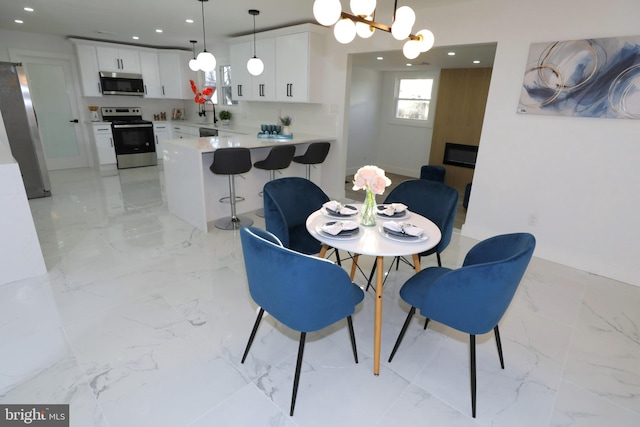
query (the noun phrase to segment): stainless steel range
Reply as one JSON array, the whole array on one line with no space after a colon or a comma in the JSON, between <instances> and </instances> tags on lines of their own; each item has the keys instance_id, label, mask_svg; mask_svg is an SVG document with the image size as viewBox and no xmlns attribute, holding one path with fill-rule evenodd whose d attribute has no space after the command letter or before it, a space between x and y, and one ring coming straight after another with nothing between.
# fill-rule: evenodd
<instances>
[{"instance_id":1,"label":"stainless steel range","mask_svg":"<svg viewBox=\"0 0 640 427\"><path fill-rule=\"evenodd\" d=\"M155 149L153 126L152 122L143 120L140 107L101 107L102 119L111 123L118 169L157 165L157 157Z\"/></svg>"}]
</instances>

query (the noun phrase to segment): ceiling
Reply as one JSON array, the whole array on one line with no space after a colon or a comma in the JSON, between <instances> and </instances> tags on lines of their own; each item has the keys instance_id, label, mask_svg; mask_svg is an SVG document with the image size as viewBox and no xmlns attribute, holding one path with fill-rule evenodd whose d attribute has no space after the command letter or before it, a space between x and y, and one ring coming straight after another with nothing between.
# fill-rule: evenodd
<instances>
[{"instance_id":1,"label":"ceiling","mask_svg":"<svg viewBox=\"0 0 640 427\"><path fill-rule=\"evenodd\" d=\"M198 40L197 51L202 50L202 7L204 6L207 45L209 50L219 41L232 37L249 34L253 31L253 17L247 13L249 9L257 9L261 12L256 18L256 32L304 23L316 23L312 11L314 0L235 0L229 3L218 0L207 0L203 3L196 0L10 0L0 2L0 28L17 31L75 37L155 47L176 48L191 50L190 40ZM480 58L482 66L492 66L496 45L456 46L457 57L446 57L448 48L439 48L422 55L414 62L423 68L429 66L420 63L430 63L432 67L442 64L454 64L446 67L475 66L470 64L472 59ZM354 62L359 65L384 70L406 68L407 61L399 50L394 52L384 52L385 61L378 61L368 54L354 55ZM431 7L470 0L429 0ZM404 0L403 5L422 7L424 0ZM392 2L379 0L378 10L392 9ZM34 12L26 12L23 7L32 7ZM342 1L343 7L348 7L348 1ZM24 20L22 24L15 23L16 19ZM194 23L186 23L185 19L192 19ZM155 29L162 29L162 33L157 33Z\"/></svg>"}]
</instances>

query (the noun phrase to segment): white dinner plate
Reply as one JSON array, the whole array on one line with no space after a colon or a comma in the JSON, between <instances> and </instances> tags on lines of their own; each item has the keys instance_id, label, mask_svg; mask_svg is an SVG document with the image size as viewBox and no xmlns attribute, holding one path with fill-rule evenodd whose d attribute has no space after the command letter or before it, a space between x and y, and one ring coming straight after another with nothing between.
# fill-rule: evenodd
<instances>
[{"instance_id":1,"label":"white dinner plate","mask_svg":"<svg viewBox=\"0 0 640 427\"><path fill-rule=\"evenodd\" d=\"M321 225L317 225L315 229L318 234L326 238L334 239L339 240L354 240L358 239L362 236L363 232L361 225L358 227L356 232L353 233L333 235L322 230Z\"/></svg>"},{"instance_id":2,"label":"white dinner plate","mask_svg":"<svg viewBox=\"0 0 640 427\"><path fill-rule=\"evenodd\" d=\"M419 236L402 235L399 233L395 233L385 230L383 226L380 226L378 229L380 233L387 238L399 242L408 243L423 242L428 240L428 235L424 232Z\"/></svg>"}]
</instances>

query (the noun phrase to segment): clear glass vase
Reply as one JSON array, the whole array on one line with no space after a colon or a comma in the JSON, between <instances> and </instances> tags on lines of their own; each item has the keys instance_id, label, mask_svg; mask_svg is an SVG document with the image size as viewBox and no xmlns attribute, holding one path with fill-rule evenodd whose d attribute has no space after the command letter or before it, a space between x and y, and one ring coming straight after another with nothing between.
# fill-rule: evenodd
<instances>
[{"instance_id":1,"label":"clear glass vase","mask_svg":"<svg viewBox=\"0 0 640 427\"><path fill-rule=\"evenodd\" d=\"M370 189L366 188L366 195L362 209L361 225L366 226L376 226L376 204L375 195Z\"/></svg>"}]
</instances>

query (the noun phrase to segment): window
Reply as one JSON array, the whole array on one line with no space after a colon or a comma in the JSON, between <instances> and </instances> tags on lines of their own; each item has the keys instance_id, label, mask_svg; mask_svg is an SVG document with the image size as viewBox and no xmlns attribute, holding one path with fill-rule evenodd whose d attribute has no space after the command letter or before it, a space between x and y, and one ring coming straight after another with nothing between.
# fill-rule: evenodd
<instances>
[{"instance_id":1,"label":"window","mask_svg":"<svg viewBox=\"0 0 640 427\"><path fill-rule=\"evenodd\" d=\"M231 105L236 105L237 101L233 101L231 79L231 69L230 65L221 65L218 69L218 75L215 71L205 72L204 75L204 86L210 86L216 89L211 99L214 104ZM217 76L219 76L219 83L217 77Z\"/></svg>"},{"instance_id":2,"label":"window","mask_svg":"<svg viewBox=\"0 0 640 427\"><path fill-rule=\"evenodd\" d=\"M231 65L223 65L219 67L220 82L219 89L219 98L223 105L234 105L238 102L233 100L232 90L231 73Z\"/></svg>"},{"instance_id":3,"label":"window","mask_svg":"<svg viewBox=\"0 0 640 427\"><path fill-rule=\"evenodd\" d=\"M427 123L429 119L429 109L433 85L433 79L429 78L397 78L395 97L395 119L404 120L413 120Z\"/></svg>"},{"instance_id":4,"label":"window","mask_svg":"<svg viewBox=\"0 0 640 427\"><path fill-rule=\"evenodd\" d=\"M216 74L215 70L210 71L204 72L204 82L203 87L212 87L214 90L214 94L211 98L211 100L214 104L218 104L217 87L217 81Z\"/></svg>"}]
</instances>

